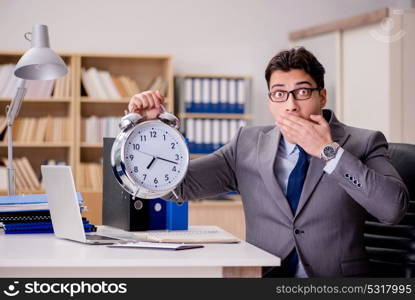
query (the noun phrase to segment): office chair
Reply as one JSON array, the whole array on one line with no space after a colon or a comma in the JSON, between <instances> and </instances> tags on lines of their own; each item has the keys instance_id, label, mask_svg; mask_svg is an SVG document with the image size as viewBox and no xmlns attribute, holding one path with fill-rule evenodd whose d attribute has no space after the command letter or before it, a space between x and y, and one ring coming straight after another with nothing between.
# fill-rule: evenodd
<instances>
[{"instance_id":1,"label":"office chair","mask_svg":"<svg viewBox=\"0 0 415 300\"><path fill-rule=\"evenodd\" d=\"M370 276L375 277L404 277L408 278L415 277L415 145L396 143L389 143L389 153L392 163L402 178L409 192L410 200L408 211L399 224L395 225L389 225L381 223L370 215L365 223L364 235L365 245L369 258L371 270Z\"/></svg>"}]
</instances>

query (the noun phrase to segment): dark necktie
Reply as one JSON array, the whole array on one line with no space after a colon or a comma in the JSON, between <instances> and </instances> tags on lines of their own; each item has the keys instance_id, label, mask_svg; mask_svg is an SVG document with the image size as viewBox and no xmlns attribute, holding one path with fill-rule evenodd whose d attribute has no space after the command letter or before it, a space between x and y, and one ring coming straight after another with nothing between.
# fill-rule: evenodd
<instances>
[{"instance_id":1,"label":"dark necktie","mask_svg":"<svg viewBox=\"0 0 415 300\"><path fill-rule=\"evenodd\" d=\"M297 145L298 150L299 148L299 157L295 166L289 176L287 188L287 194L286 196L290 206L293 215L295 215L299 202L302 191L303 186L306 176L309 164L306 152L299 146ZM298 256L295 247L288 256L285 261L287 262L287 268L290 276L294 276L295 274L298 263Z\"/></svg>"}]
</instances>

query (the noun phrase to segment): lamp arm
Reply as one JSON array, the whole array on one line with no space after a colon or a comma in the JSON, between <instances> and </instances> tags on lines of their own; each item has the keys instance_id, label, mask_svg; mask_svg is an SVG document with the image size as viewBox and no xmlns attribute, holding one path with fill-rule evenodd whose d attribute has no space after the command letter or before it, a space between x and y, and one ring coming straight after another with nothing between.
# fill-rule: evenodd
<instances>
[{"instance_id":1,"label":"lamp arm","mask_svg":"<svg viewBox=\"0 0 415 300\"><path fill-rule=\"evenodd\" d=\"M16 195L15 176L15 170L13 164L13 147L12 130L12 126L20 110L24 97L26 93L26 88L25 86L26 80L22 79L18 79L18 86L15 97L13 99L10 105L6 107L7 121L8 150L8 163L7 167L8 173L8 195Z\"/></svg>"},{"instance_id":2,"label":"lamp arm","mask_svg":"<svg viewBox=\"0 0 415 300\"><path fill-rule=\"evenodd\" d=\"M7 120L9 126L9 123L12 127L14 121L18 114L20 110L24 97L26 93L26 80L18 78L18 82L16 94L11 103L6 109L7 109Z\"/></svg>"}]
</instances>

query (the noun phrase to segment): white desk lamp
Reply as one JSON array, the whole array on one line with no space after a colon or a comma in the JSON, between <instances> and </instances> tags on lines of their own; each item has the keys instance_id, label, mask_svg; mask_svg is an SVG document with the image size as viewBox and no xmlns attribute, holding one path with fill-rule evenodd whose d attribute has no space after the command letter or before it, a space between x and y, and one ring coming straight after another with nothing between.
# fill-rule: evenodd
<instances>
[{"instance_id":1,"label":"white desk lamp","mask_svg":"<svg viewBox=\"0 0 415 300\"><path fill-rule=\"evenodd\" d=\"M6 107L7 121L8 149L8 195L16 195L15 180L15 170L13 166L13 152L12 129L12 125L18 114L24 97L26 92L25 84L27 80L50 80L65 76L68 71L63 59L50 48L47 25L38 24L33 26L32 31L25 34L25 38L31 42L31 48L21 57L16 66L14 72L15 76L19 78L17 91L15 96L10 105Z\"/></svg>"}]
</instances>

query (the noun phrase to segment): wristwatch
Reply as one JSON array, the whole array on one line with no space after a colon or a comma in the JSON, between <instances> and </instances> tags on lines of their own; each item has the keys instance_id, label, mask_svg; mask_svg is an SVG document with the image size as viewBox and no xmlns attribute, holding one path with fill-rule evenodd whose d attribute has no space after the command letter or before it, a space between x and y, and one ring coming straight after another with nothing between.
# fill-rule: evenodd
<instances>
[{"instance_id":1,"label":"wristwatch","mask_svg":"<svg viewBox=\"0 0 415 300\"><path fill-rule=\"evenodd\" d=\"M320 156L323 161L327 162L332 159L335 158L337 152L340 146L338 143L334 142L333 143L326 145L323 149Z\"/></svg>"}]
</instances>

